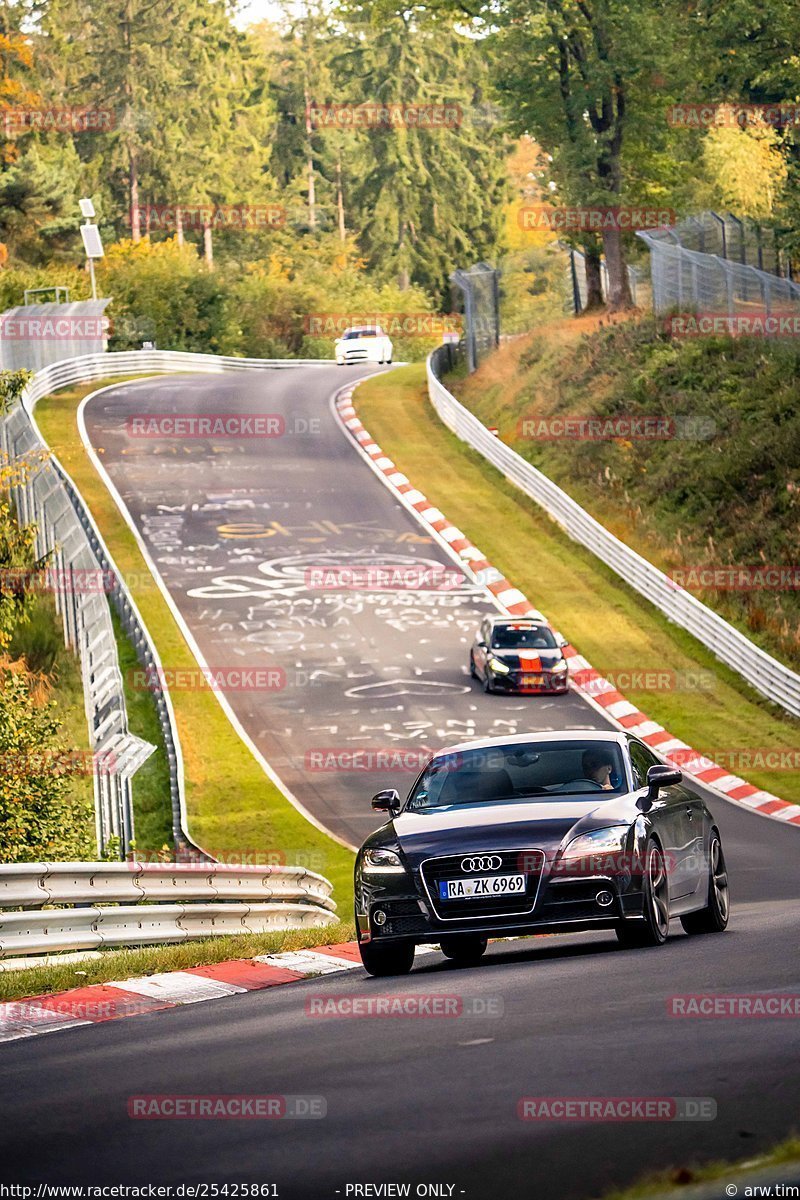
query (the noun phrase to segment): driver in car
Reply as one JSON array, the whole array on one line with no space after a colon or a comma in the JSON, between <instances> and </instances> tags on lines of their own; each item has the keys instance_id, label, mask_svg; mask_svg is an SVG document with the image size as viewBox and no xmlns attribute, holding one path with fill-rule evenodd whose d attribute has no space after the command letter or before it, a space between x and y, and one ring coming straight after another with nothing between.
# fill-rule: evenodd
<instances>
[{"instance_id":1,"label":"driver in car","mask_svg":"<svg viewBox=\"0 0 800 1200\"><path fill-rule=\"evenodd\" d=\"M599 748L589 748L582 754L582 775L584 779L592 781L604 790L614 790L610 777L614 766L607 752Z\"/></svg>"}]
</instances>

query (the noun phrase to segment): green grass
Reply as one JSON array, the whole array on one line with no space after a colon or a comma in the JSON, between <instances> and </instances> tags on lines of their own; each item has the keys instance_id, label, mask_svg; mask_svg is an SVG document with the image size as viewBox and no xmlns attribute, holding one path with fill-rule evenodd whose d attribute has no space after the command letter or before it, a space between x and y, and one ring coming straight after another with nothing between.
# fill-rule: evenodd
<instances>
[{"instance_id":1,"label":"green grass","mask_svg":"<svg viewBox=\"0 0 800 1200\"><path fill-rule=\"evenodd\" d=\"M99 958L76 959L67 963L45 965L19 970L0 970L0 1000L6 1001L161 972L176 971L238 958L246 959L261 955L352 941L355 937L354 925L343 922L316 929L289 930L263 934L244 934L206 939L176 945L105 951Z\"/></svg>"},{"instance_id":2,"label":"green grass","mask_svg":"<svg viewBox=\"0 0 800 1200\"><path fill-rule=\"evenodd\" d=\"M794 339L734 338L669 338L651 317L600 324L598 317L539 323L534 332L491 355L471 377L454 379L453 391L485 424L498 427L502 439L561 486L606 527L663 570L722 565L797 564L800 551L800 411L797 404L800 353ZM699 591L698 596L768 652L797 669L800 665L800 590L722 589ZM535 421L570 416L609 418L658 416L675 423L668 439L536 438ZM521 422L535 419L526 436Z\"/></svg>"},{"instance_id":3,"label":"green grass","mask_svg":"<svg viewBox=\"0 0 800 1200\"><path fill-rule=\"evenodd\" d=\"M688 744L706 754L798 746L800 725L749 691L746 684L689 635L671 625L659 612L583 548L572 542L539 507L441 425L427 398L424 367L415 364L360 384L354 396L356 408L366 428L409 479L503 571L601 673L635 669L641 671L710 672L713 685L709 690L626 690L626 697ZM800 772L741 769L735 773L791 802L800 803Z\"/></svg>"},{"instance_id":4,"label":"green grass","mask_svg":"<svg viewBox=\"0 0 800 1200\"><path fill-rule=\"evenodd\" d=\"M644 1177L630 1188L610 1192L605 1195L604 1200L647 1200L652 1197L670 1197L677 1195L688 1186L692 1186L728 1178L739 1187L739 1194L744 1196L744 1181L747 1176L790 1164L800 1164L800 1137L791 1137L776 1146L769 1152L734 1163L718 1161L701 1165L682 1166Z\"/></svg>"},{"instance_id":5,"label":"green grass","mask_svg":"<svg viewBox=\"0 0 800 1200\"><path fill-rule=\"evenodd\" d=\"M269 779L231 725L212 691L174 691L172 698L183 753L189 827L192 837L212 854L235 861L246 853L282 853L288 861L309 861L332 882L340 914L348 916L352 902L352 853L316 829L293 807ZM45 438L76 483L99 528L124 579L128 580L142 617L165 663L176 669L188 669L195 665L194 657L148 569L135 540L84 449L76 426L76 411L81 398L104 383L61 391L38 402L35 416Z\"/></svg>"}]
</instances>

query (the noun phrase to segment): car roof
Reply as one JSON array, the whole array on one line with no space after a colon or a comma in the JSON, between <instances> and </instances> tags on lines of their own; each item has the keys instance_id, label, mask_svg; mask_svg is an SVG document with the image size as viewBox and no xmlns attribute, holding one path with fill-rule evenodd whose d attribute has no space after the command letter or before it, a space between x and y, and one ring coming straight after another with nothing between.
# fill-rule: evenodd
<instances>
[{"instance_id":1,"label":"car roof","mask_svg":"<svg viewBox=\"0 0 800 1200\"><path fill-rule=\"evenodd\" d=\"M492 626L503 625L518 625L523 624L534 625L538 627L545 626L550 627L548 622L545 618L528 615L520 616L511 616L498 614L496 615L490 615L488 618Z\"/></svg>"},{"instance_id":2,"label":"car roof","mask_svg":"<svg viewBox=\"0 0 800 1200\"><path fill-rule=\"evenodd\" d=\"M588 742L614 742L624 747L628 744L626 735L612 729L607 730L565 729L565 730L484 738L456 744L436 750L433 758L476 749L525 744L534 744L572 740L578 740Z\"/></svg>"},{"instance_id":3,"label":"car roof","mask_svg":"<svg viewBox=\"0 0 800 1200\"><path fill-rule=\"evenodd\" d=\"M383 333L382 327L379 325L372 324L374 325L361 325L349 327L343 331L345 333L355 333L372 332Z\"/></svg>"}]
</instances>

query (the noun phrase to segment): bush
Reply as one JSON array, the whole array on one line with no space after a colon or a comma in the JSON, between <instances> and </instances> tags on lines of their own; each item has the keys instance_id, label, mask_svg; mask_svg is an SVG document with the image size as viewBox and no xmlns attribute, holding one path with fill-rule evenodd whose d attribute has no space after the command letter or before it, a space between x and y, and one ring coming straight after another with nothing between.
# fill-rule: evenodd
<instances>
[{"instance_id":1,"label":"bush","mask_svg":"<svg viewBox=\"0 0 800 1200\"><path fill-rule=\"evenodd\" d=\"M93 856L91 804L71 794L71 779L76 773L76 757L57 737L59 725L51 704L39 705L34 701L32 679L7 664L0 664L0 831L0 860L7 862L47 861L88 858Z\"/></svg>"}]
</instances>

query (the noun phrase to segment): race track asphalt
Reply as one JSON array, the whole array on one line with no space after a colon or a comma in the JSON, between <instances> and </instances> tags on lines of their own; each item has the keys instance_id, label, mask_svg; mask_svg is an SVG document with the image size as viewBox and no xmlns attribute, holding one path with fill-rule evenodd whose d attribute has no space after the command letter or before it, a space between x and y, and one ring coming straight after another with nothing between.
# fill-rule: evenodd
<instances>
[{"instance_id":1,"label":"race track asphalt","mask_svg":"<svg viewBox=\"0 0 800 1200\"><path fill-rule=\"evenodd\" d=\"M612 934L598 933L494 943L481 966L460 970L433 952L403 979L375 981L358 971L121 1021L70 1030L0 1047L2 1179L17 1183L274 1183L282 1200L394 1194L351 1190L358 1184L445 1184L439 1195L485 1200L584 1200L660 1168L700 1161L751 1157L800 1126L800 1036L797 1019L675 1018L669 997L702 994L799 993L800 831L709 795L726 847L734 906L729 932L689 939L676 922L667 945L655 950L620 950ZM358 561L364 553L443 560L349 446L329 415L328 399L342 374L327 369L148 381L107 391L87 408L88 429L209 663L273 663L319 680L259 694L230 694L237 713L269 760L320 820L352 840L372 826L367 796L391 777L313 778L303 771L304 754L321 745L441 744L463 735L574 725L597 728L601 718L577 698L514 701L482 696L464 673L468 640L486 601L465 586L453 605L415 596L411 605L365 595L310 596L303 583L308 565ZM242 446L190 446L183 452L130 444L124 422L133 411L227 411L232 407L320 419L320 432ZM255 1094L322 1096L327 1116L314 1120L134 1120L127 1113L133 1094ZM518 1104L523 1097L708 1097L717 1112L711 1121L618 1122L520 1120ZM322 1018L312 1015L314 998L449 996L472 1012L452 1017Z\"/></svg>"}]
</instances>

